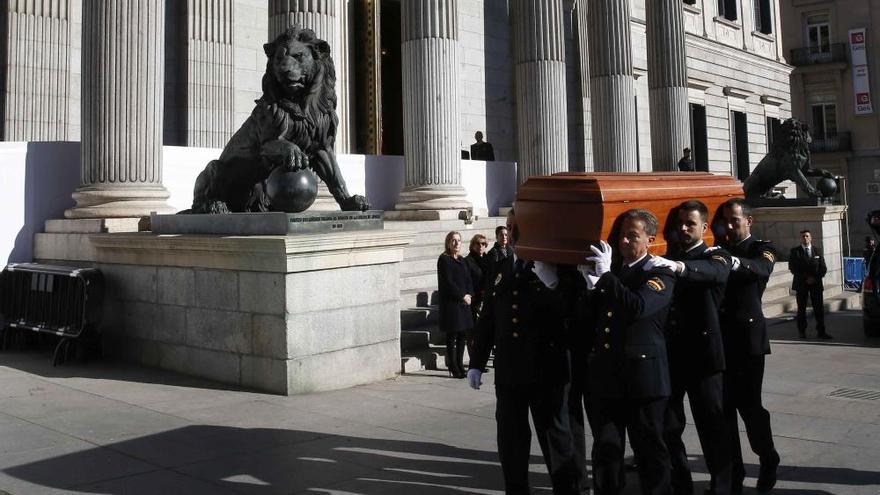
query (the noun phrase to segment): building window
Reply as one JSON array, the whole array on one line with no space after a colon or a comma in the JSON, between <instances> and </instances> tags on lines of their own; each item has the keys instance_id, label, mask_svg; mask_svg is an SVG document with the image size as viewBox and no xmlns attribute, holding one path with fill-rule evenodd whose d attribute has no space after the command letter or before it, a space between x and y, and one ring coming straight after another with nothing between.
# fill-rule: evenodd
<instances>
[{"instance_id":1,"label":"building window","mask_svg":"<svg viewBox=\"0 0 880 495\"><path fill-rule=\"evenodd\" d=\"M730 138L732 165L735 171L737 179L743 181L749 176L750 172L748 141L747 120L745 112L730 111Z\"/></svg>"},{"instance_id":2,"label":"building window","mask_svg":"<svg viewBox=\"0 0 880 495\"><path fill-rule=\"evenodd\" d=\"M812 121L811 136L815 139L826 139L837 136L836 104L832 103L812 104Z\"/></svg>"},{"instance_id":3,"label":"building window","mask_svg":"<svg viewBox=\"0 0 880 495\"><path fill-rule=\"evenodd\" d=\"M691 143L692 155L696 171L709 171L708 162L708 141L706 115L706 108L702 105L692 103L689 105L690 113Z\"/></svg>"},{"instance_id":4,"label":"building window","mask_svg":"<svg viewBox=\"0 0 880 495\"><path fill-rule=\"evenodd\" d=\"M718 10L718 15L730 21L735 21L738 19L737 12L737 0L717 0Z\"/></svg>"},{"instance_id":5,"label":"building window","mask_svg":"<svg viewBox=\"0 0 880 495\"><path fill-rule=\"evenodd\" d=\"M754 0L755 30L761 33L769 35L773 33L773 24L771 4L771 0Z\"/></svg>"},{"instance_id":6,"label":"building window","mask_svg":"<svg viewBox=\"0 0 880 495\"><path fill-rule=\"evenodd\" d=\"M830 28L829 17L827 13L808 15L806 21L806 29L807 45L811 54L821 54L830 52Z\"/></svg>"},{"instance_id":7,"label":"building window","mask_svg":"<svg viewBox=\"0 0 880 495\"><path fill-rule=\"evenodd\" d=\"M774 143L781 135L781 127L782 121L779 119L771 117L767 117L766 120L767 145L768 151L771 150Z\"/></svg>"}]
</instances>

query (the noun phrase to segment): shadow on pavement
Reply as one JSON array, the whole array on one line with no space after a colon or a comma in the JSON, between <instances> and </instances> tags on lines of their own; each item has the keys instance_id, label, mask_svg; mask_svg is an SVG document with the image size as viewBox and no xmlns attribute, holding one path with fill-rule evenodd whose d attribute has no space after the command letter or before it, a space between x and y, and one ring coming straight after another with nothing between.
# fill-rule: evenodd
<instances>
[{"instance_id":1,"label":"shadow on pavement","mask_svg":"<svg viewBox=\"0 0 880 495\"><path fill-rule=\"evenodd\" d=\"M850 486L880 486L880 471L865 471L848 468L811 466L793 466L785 464L784 452L779 453L784 457L778 469L777 478L779 482L793 482ZM689 465L692 471L708 474L703 456L699 455L689 455ZM786 489L776 487L772 493L811 494L824 494L829 492L818 490ZM760 467L756 464L744 464L747 476L753 480L757 479ZM707 489L709 482L705 482ZM748 479L746 485L750 484Z\"/></svg>"},{"instance_id":2,"label":"shadow on pavement","mask_svg":"<svg viewBox=\"0 0 880 495\"><path fill-rule=\"evenodd\" d=\"M815 321L808 311L807 322L806 338L799 337L793 315L768 319L768 328L773 344L792 345L850 346L875 348L880 346L880 338L866 336L862 328L862 314L860 310L848 310L825 314L825 324L827 331L834 338L829 340L819 339L815 329Z\"/></svg>"},{"instance_id":3,"label":"shadow on pavement","mask_svg":"<svg viewBox=\"0 0 880 495\"><path fill-rule=\"evenodd\" d=\"M181 493L302 493L365 494L416 493L420 495L451 493L500 494L503 486L497 456L494 452L463 449L434 443L362 438L283 429L254 429L199 425L191 426L6 468L5 474L38 486L74 490L86 493L124 494ZM549 480L545 473L531 473L531 481L534 486L549 486ZM541 458L533 456L532 463L542 463Z\"/></svg>"}]
</instances>

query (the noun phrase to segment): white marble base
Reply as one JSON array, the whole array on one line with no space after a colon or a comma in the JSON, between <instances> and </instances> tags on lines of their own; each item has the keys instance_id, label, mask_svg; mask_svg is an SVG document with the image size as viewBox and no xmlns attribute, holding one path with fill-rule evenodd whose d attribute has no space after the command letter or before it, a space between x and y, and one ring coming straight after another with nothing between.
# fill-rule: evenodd
<instances>
[{"instance_id":1,"label":"white marble base","mask_svg":"<svg viewBox=\"0 0 880 495\"><path fill-rule=\"evenodd\" d=\"M106 296L101 327L111 354L146 364L235 385L288 395L348 387L393 377L400 369L399 264L413 233L398 231L373 231L317 235L265 236L155 235L147 232L126 234L48 233L36 235L36 257L39 261L94 266L104 271Z\"/></svg>"}]
</instances>

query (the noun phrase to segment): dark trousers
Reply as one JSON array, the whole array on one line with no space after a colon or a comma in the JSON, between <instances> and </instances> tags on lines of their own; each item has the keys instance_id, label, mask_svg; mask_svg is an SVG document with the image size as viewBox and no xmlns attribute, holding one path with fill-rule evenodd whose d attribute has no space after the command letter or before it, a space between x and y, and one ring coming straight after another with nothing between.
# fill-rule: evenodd
<instances>
[{"instance_id":1,"label":"dark trousers","mask_svg":"<svg viewBox=\"0 0 880 495\"><path fill-rule=\"evenodd\" d=\"M528 419L531 411L535 432L552 482L554 494L577 494L577 471L569 422L567 401L568 385L529 384L513 386L496 386L496 414L498 450L505 483L505 493L510 495L529 494L528 472L531 444L531 432Z\"/></svg>"},{"instance_id":2,"label":"dark trousers","mask_svg":"<svg viewBox=\"0 0 880 495\"><path fill-rule=\"evenodd\" d=\"M568 406L571 432L574 444L574 451L578 475L578 488L581 493L585 492L590 486L587 464L586 425L592 423L590 408L589 386L585 369L581 370L573 356L572 361L572 380L569 393Z\"/></svg>"},{"instance_id":3,"label":"dark trousers","mask_svg":"<svg viewBox=\"0 0 880 495\"><path fill-rule=\"evenodd\" d=\"M598 495L615 495L622 492L621 475L625 449L625 433L628 432L638 471L642 494L667 495L670 489L670 459L663 437L663 423L668 400L664 398L646 399L626 399L594 397L591 418L594 438L593 459L594 484Z\"/></svg>"},{"instance_id":4,"label":"dark trousers","mask_svg":"<svg viewBox=\"0 0 880 495\"><path fill-rule=\"evenodd\" d=\"M796 290L797 314L796 319L797 327L800 333L804 333L807 327L806 314L806 308L808 297L811 303L816 324L817 333L821 335L825 333L823 297L823 289L819 287L808 288Z\"/></svg>"},{"instance_id":5,"label":"dark trousers","mask_svg":"<svg viewBox=\"0 0 880 495\"><path fill-rule=\"evenodd\" d=\"M672 373L672 393L667 406L664 428L664 436L670 457L672 489L674 494L691 494L693 490L693 483L685 446L682 440L682 435L686 426L686 419L684 407L684 396L687 392L693 417L708 470L711 476L711 486L715 495L728 495L731 490L731 455L723 407L723 378L721 372L708 375L690 374L683 370Z\"/></svg>"},{"instance_id":6,"label":"dark trousers","mask_svg":"<svg viewBox=\"0 0 880 495\"><path fill-rule=\"evenodd\" d=\"M741 481L745 474L742 456L738 425L737 412L742 417L749 442L754 453L758 455L762 462L773 458L776 454L772 435L769 412L762 405L762 387L765 363L765 355L746 356L732 366L729 365L735 360L728 360L728 368L724 373L724 408L729 436L732 464L732 479Z\"/></svg>"},{"instance_id":7,"label":"dark trousers","mask_svg":"<svg viewBox=\"0 0 880 495\"><path fill-rule=\"evenodd\" d=\"M446 337L446 365L448 370L456 377L463 377L466 373L463 364L463 357L465 346L465 333L461 332L447 332Z\"/></svg>"}]
</instances>

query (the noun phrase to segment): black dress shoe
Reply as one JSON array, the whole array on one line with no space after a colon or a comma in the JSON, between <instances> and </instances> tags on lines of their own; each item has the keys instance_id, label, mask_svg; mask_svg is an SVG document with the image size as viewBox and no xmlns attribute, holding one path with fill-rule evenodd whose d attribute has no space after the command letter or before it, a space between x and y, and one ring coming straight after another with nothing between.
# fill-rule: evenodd
<instances>
[{"instance_id":1,"label":"black dress shoe","mask_svg":"<svg viewBox=\"0 0 880 495\"><path fill-rule=\"evenodd\" d=\"M759 475L756 486L757 491L763 493L769 492L775 485L777 480L777 469L781 460L777 452L773 452L772 456L767 459L761 459Z\"/></svg>"},{"instance_id":2,"label":"black dress shoe","mask_svg":"<svg viewBox=\"0 0 880 495\"><path fill-rule=\"evenodd\" d=\"M804 330L799 330L798 334L801 339L806 338L806 334Z\"/></svg>"},{"instance_id":3,"label":"black dress shoe","mask_svg":"<svg viewBox=\"0 0 880 495\"><path fill-rule=\"evenodd\" d=\"M823 332L818 335L818 338L823 339L829 340L833 338L832 336L828 334Z\"/></svg>"}]
</instances>

